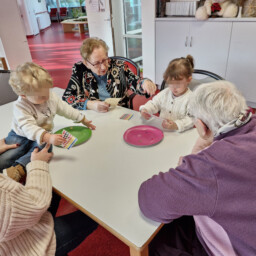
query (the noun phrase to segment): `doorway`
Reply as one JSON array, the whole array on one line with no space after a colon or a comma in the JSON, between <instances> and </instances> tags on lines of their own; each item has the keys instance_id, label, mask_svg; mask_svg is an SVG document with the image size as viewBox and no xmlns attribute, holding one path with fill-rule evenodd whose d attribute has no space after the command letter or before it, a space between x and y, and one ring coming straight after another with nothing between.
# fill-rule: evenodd
<instances>
[{"instance_id":1,"label":"doorway","mask_svg":"<svg viewBox=\"0 0 256 256\"><path fill-rule=\"evenodd\" d=\"M141 14L141 0L111 0L112 18L112 24L114 33L115 53L118 56L123 56L131 59L135 62L142 68L142 37Z\"/></svg>"}]
</instances>

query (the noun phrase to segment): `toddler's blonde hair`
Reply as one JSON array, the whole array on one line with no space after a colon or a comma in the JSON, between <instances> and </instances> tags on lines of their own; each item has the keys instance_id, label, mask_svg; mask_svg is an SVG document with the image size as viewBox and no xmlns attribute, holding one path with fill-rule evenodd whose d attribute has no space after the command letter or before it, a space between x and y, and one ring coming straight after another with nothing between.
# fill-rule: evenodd
<instances>
[{"instance_id":1,"label":"toddler's blonde hair","mask_svg":"<svg viewBox=\"0 0 256 256\"><path fill-rule=\"evenodd\" d=\"M194 70L194 60L192 56L191 55L187 55L187 56L185 59L184 57L173 59L169 64L163 76L164 81L169 82L172 80L182 80L182 79L191 77Z\"/></svg>"},{"instance_id":2,"label":"toddler's blonde hair","mask_svg":"<svg viewBox=\"0 0 256 256\"><path fill-rule=\"evenodd\" d=\"M49 88L53 86L53 82L51 77L47 70L46 70L42 67L32 62L27 62L23 64L18 66L15 71L12 71L10 76L9 83L13 90L17 95L27 95L33 92L40 90L40 89L45 87L49 87Z\"/></svg>"}]
</instances>

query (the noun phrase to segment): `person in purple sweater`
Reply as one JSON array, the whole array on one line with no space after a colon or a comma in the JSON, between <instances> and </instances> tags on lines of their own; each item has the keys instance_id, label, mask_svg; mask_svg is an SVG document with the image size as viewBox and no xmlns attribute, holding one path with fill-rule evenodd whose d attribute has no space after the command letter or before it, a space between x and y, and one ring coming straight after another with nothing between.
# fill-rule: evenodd
<instances>
[{"instance_id":1,"label":"person in purple sweater","mask_svg":"<svg viewBox=\"0 0 256 256\"><path fill-rule=\"evenodd\" d=\"M161 172L143 183L140 187L138 197L140 209L145 216L157 222L167 223L162 229L149 246L150 255L164 256L169 255L189 256L187 255L243 256L256 255L256 157L256 117L249 112L244 98L232 83L225 81L218 81L199 86L193 93L189 102L189 112L195 119L195 125L199 134L199 138L191 154L180 159L179 165L165 173Z\"/></svg>"}]
</instances>

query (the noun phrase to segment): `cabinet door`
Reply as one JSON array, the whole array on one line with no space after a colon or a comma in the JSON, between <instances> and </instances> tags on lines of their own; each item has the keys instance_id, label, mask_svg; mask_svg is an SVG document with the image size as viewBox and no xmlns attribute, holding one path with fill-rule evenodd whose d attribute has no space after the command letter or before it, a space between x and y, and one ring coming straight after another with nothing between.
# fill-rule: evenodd
<instances>
[{"instance_id":1,"label":"cabinet door","mask_svg":"<svg viewBox=\"0 0 256 256\"><path fill-rule=\"evenodd\" d=\"M232 26L232 22L201 22L197 21L190 23L190 35L189 44L190 48L189 53L194 57L195 65L195 69L204 69L215 73L223 77L226 75L226 70L228 55L230 40L231 30Z\"/></svg>"},{"instance_id":2,"label":"cabinet door","mask_svg":"<svg viewBox=\"0 0 256 256\"><path fill-rule=\"evenodd\" d=\"M252 102L251 106L256 107L256 84L255 80L256 76L256 38L255 34L256 28L256 22L234 22L233 27L231 40L230 51L228 62L227 71L227 80L233 82L243 94L248 102Z\"/></svg>"},{"instance_id":3,"label":"cabinet door","mask_svg":"<svg viewBox=\"0 0 256 256\"><path fill-rule=\"evenodd\" d=\"M189 28L189 22L185 22L179 21L180 22L170 21L156 21L156 83L160 85L163 79L163 74L169 63L172 59L186 56L188 52Z\"/></svg>"}]
</instances>

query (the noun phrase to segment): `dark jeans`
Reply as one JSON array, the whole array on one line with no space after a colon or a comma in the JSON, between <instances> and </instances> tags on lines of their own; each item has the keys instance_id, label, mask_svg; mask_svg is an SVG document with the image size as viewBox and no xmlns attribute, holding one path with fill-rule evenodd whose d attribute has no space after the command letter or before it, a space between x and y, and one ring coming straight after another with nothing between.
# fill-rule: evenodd
<instances>
[{"instance_id":1,"label":"dark jeans","mask_svg":"<svg viewBox=\"0 0 256 256\"><path fill-rule=\"evenodd\" d=\"M164 226L149 245L149 255L152 256L208 256L208 255L198 239L195 230L195 225L194 220L192 216L184 216L178 219L177 219L170 223L165 225Z\"/></svg>"},{"instance_id":2,"label":"dark jeans","mask_svg":"<svg viewBox=\"0 0 256 256\"><path fill-rule=\"evenodd\" d=\"M11 130L8 135L5 139L6 144L19 144L20 146L14 149L11 149L7 151L0 155L0 170L2 170L11 166L15 164L21 164L24 168L30 162L31 154L36 147L38 147L40 151L45 145L39 146L36 141L32 141L28 139L25 137L17 135L13 130ZM50 153L52 150L52 145L49 150Z\"/></svg>"},{"instance_id":3,"label":"dark jeans","mask_svg":"<svg viewBox=\"0 0 256 256\"><path fill-rule=\"evenodd\" d=\"M69 214L57 217L55 217L61 197L53 192L53 196L51 205L48 210L53 214L54 220L54 226L56 237L57 243L56 252L55 256L65 256L71 251L77 247L83 240L97 228L98 224L86 215L79 210Z\"/></svg>"}]
</instances>

